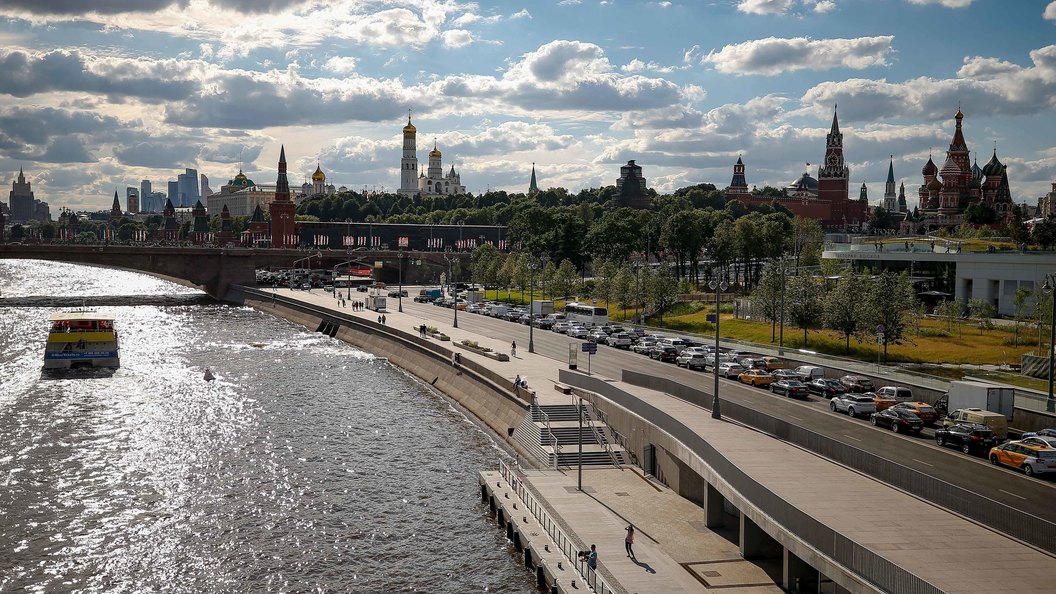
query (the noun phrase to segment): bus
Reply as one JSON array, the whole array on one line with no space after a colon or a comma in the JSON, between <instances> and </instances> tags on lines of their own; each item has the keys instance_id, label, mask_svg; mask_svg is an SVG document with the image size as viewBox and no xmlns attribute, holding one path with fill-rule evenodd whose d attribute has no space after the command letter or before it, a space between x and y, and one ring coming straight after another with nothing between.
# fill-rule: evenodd
<instances>
[{"instance_id":1,"label":"bus","mask_svg":"<svg viewBox=\"0 0 1056 594\"><path fill-rule=\"evenodd\" d=\"M601 307L597 307L590 304L572 302L565 305L564 311L566 316L566 321L587 327L591 327L602 326L608 324L607 308Z\"/></svg>"}]
</instances>

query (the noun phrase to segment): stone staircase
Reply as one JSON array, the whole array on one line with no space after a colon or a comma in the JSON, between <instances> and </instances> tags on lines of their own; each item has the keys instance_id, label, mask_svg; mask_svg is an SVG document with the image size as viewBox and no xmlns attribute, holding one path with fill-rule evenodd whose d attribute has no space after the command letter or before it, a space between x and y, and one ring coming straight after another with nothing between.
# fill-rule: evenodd
<instances>
[{"instance_id":1,"label":"stone staircase","mask_svg":"<svg viewBox=\"0 0 1056 594\"><path fill-rule=\"evenodd\" d=\"M613 442L607 426L591 417L588 406L584 408L584 426L580 429L578 408L574 405L550 405L538 407L533 406L515 430L513 436L524 448L549 468L555 468L554 438L557 444L556 466L568 468L578 466L580 458L580 440L582 440L582 462L584 466L613 466L613 455L621 465L626 463L627 457L622 448Z\"/></svg>"}]
</instances>

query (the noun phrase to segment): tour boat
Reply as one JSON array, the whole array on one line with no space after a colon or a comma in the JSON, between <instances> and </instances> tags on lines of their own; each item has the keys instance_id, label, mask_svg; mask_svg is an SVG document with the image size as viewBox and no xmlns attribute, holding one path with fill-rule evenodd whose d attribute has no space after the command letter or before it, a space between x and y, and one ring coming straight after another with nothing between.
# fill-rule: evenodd
<instances>
[{"instance_id":1,"label":"tour boat","mask_svg":"<svg viewBox=\"0 0 1056 594\"><path fill-rule=\"evenodd\" d=\"M75 367L89 367L116 368L120 366L117 333L114 327L114 315L91 311L74 311L54 314L48 318L51 323L44 355L44 369L69 369Z\"/></svg>"}]
</instances>

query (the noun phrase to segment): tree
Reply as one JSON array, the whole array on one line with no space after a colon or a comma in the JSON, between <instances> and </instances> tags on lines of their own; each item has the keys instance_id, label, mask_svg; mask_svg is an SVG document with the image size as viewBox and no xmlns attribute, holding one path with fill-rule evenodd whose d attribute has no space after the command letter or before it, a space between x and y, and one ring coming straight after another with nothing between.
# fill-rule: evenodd
<instances>
[{"instance_id":1,"label":"tree","mask_svg":"<svg viewBox=\"0 0 1056 594\"><path fill-rule=\"evenodd\" d=\"M55 238L57 234L57 228L55 224L51 222L48 222L41 225L41 238L45 240L50 240Z\"/></svg>"},{"instance_id":2,"label":"tree","mask_svg":"<svg viewBox=\"0 0 1056 594\"><path fill-rule=\"evenodd\" d=\"M494 245L485 243L477 247L474 251L472 257L472 278L475 283L485 286L496 285L496 265L502 258L502 256Z\"/></svg>"},{"instance_id":3,"label":"tree","mask_svg":"<svg viewBox=\"0 0 1056 594\"><path fill-rule=\"evenodd\" d=\"M982 335L984 330L989 330L993 328L993 324L992 319L997 316L997 312L996 308L990 301L981 299L971 299L967 302L972 317L975 317L978 321L978 326L980 330L980 335Z\"/></svg>"},{"instance_id":4,"label":"tree","mask_svg":"<svg viewBox=\"0 0 1056 594\"><path fill-rule=\"evenodd\" d=\"M795 257L797 270L802 265L814 265L802 261L807 251L814 250L818 251L820 257L820 248L825 234L818 220L796 216L792 221L792 231L789 248Z\"/></svg>"},{"instance_id":5,"label":"tree","mask_svg":"<svg viewBox=\"0 0 1056 594\"><path fill-rule=\"evenodd\" d=\"M659 314L661 328L663 325L663 312L675 303L678 282L670 266L662 266L653 273L649 275L646 287L647 297L655 312Z\"/></svg>"},{"instance_id":6,"label":"tree","mask_svg":"<svg viewBox=\"0 0 1056 594\"><path fill-rule=\"evenodd\" d=\"M878 206L873 208L868 224L870 230L890 230L895 228L896 226L893 219L888 211L881 207Z\"/></svg>"},{"instance_id":7,"label":"tree","mask_svg":"<svg viewBox=\"0 0 1056 594\"><path fill-rule=\"evenodd\" d=\"M596 265L594 271L594 279L593 296L595 299L603 301L608 305L612 297L614 285L613 281L619 270L615 264L609 261L603 261Z\"/></svg>"},{"instance_id":8,"label":"tree","mask_svg":"<svg viewBox=\"0 0 1056 594\"><path fill-rule=\"evenodd\" d=\"M845 339L845 352L850 353L849 342L852 336L857 336L862 327L862 318L861 313L864 288L864 282L862 278L853 274L839 279L834 289L828 292L823 301L823 318L826 326L840 333Z\"/></svg>"},{"instance_id":9,"label":"tree","mask_svg":"<svg viewBox=\"0 0 1056 594\"><path fill-rule=\"evenodd\" d=\"M953 299L943 301L943 302L936 306L936 314L947 323L947 332L951 332L955 323L959 325L960 315L960 305Z\"/></svg>"},{"instance_id":10,"label":"tree","mask_svg":"<svg viewBox=\"0 0 1056 594\"><path fill-rule=\"evenodd\" d=\"M23 225L19 224L14 224L10 230L10 235L12 240L19 241L25 238L25 229Z\"/></svg>"},{"instance_id":11,"label":"tree","mask_svg":"<svg viewBox=\"0 0 1056 594\"><path fill-rule=\"evenodd\" d=\"M554 280L555 296L566 297L573 295L579 280L579 275L575 268L570 261L566 259L561 261L557 269Z\"/></svg>"},{"instance_id":12,"label":"tree","mask_svg":"<svg viewBox=\"0 0 1056 594\"><path fill-rule=\"evenodd\" d=\"M867 305L865 316L870 328L884 326L883 346L885 362L888 344L899 344L905 335L910 316L915 308L916 298L907 274L895 274L886 270L873 279L865 300Z\"/></svg>"},{"instance_id":13,"label":"tree","mask_svg":"<svg viewBox=\"0 0 1056 594\"><path fill-rule=\"evenodd\" d=\"M626 310L635 297L635 280L634 273L628 264L624 263L619 269L612 281L612 297L619 303L623 310L623 318L626 319Z\"/></svg>"},{"instance_id":14,"label":"tree","mask_svg":"<svg viewBox=\"0 0 1056 594\"><path fill-rule=\"evenodd\" d=\"M820 324L823 314L823 288L819 280L809 276L795 276L788 279L786 289L788 299L787 306L787 314L791 323L803 330L803 347L807 346L809 329Z\"/></svg>"},{"instance_id":15,"label":"tree","mask_svg":"<svg viewBox=\"0 0 1056 594\"><path fill-rule=\"evenodd\" d=\"M551 299L553 299L556 293L556 289L555 282L557 274L557 266L551 261L547 261L544 265L541 274L541 284L544 300L549 293Z\"/></svg>"},{"instance_id":16,"label":"tree","mask_svg":"<svg viewBox=\"0 0 1056 594\"><path fill-rule=\"evenodd\" d=\"M1018 287L1013 299L1015 324L1015 337L1014 342L1018 347L1019 341L1019 326L1024 319L1028 310L1028 303L1033 294L1031 290L1025 287Z\"/></svg>"},{"instance_id":17,"label":"tree","mask_svg":"<svg viewBox=\"0 0 1056 594\"><path fill-rule=\"evenodd\" d=\"M765 268L761 279L751 295L753 305L761 311L766 319L772 322L772 342L776 341L776 327L777 321L780 316L782 280L782 272L780 263L775 262Z\"/></svg>"},{"instance_id":18,"label":"tree","mask_svg":"<svg viewBox=\"0 0 1056 594\"><path fill-rule=\"evenodd\" d=\"M988 225L997 222L998 215L995 209L984 202L980 201L968 206L964 212L965 222L969 224L984 225Z\"/></svg>"}]
</instances>

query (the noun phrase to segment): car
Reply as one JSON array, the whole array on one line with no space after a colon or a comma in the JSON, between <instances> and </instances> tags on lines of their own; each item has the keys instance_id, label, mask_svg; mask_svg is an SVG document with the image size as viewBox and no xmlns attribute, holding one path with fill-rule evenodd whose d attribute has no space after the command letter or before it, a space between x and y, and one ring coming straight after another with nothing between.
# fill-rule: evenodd
<instances>
[{"instance_id":1,"label":"car","mask_svg":"<svg viewBox=\"0 0 1056 594\"><path fill-rule=\"evenodd\" d=\"M632 327L627 330L628 333L637 338L640 338L646 335L646 333L644 329L640 327Z\"/></svg>"},{"instance_id":2,"label":"car","mask_svg":"<svg viewBox=\"0 0 1056 594\"><path fill-rule=\"evenodd\" d=\"M1033 432L1026 432L1022 434L1022 437L1045 436L1056 437L1056 428L1046 428Z\"/></svg>"},{"instance_id":3,"label":"car","mask_svg":"<svg viewBox=\"0 0 1056 594\"><path fill-rule=\"evenodd\" d=\"M856 393L871 392L875 389L872 381L865 377L853 375L845 375L838 380L846 387L849 392Z\"/></svg>"},{"instance_id":4,"label":"car","mask_svg":"<svg viewBox=\"0 0 1056 594\"><path fill-rule=\"evenodd\" d=\"M359 292L367 292L369 288L365 285L360 285L355 288Z\"/></svg>"},{"instance_id":5,"label":"car","mask_svg":"<svg viewBox=\"0 0 1056 594\"><path fill-rule=\"evenodd\" d=\"M768 372L761 369L747 369L738 376L738 380L742 383L748 384L757 387L764 387L770 385L774 380L773 376Z\"/></svg>"},{"instance_id":6,"label":"car","mask_svg":"<svg viewBox=\"0 0 1056 594\"><path fill-rule=\"evenodd\" d=\"M931 426L939 419L938 414L934 407L927 403L923 402L899 402L891 408L908 410L919 417L925 426Z\"/></svg>"},{"instance_id":7,"label":"car","mask_svg":"<svg viewBox=\"0 0 1056 594\"><path fill-rule=\"evenodd\" d=\"M609 336L608 340L608 344L616 348L629 349L632 345L632 335L625 332L620 332Z\"/></svg>"},{"instance_id":8,"label":"car","mask_svg":"<svg viewBox=\"0 0 1056 594\"><path fill-rule=\"evenodd\" d=\"M606 344L608 339L608 335L604 332L599 329L597 329L590 332L586 337L589 342L593 342L597 344Z\"/></svg>"},{"instance_id":9,"label":"car","mask_svg":"<svg viewBox=\"0 0 1056 594\"><path fill-rule=\"evenodd\" d=\"M909 410L901 408L892 407L881 411L875 412L870 415L870 422L875 426L882 427L886 427L897 433L914 433L919 434L922 430L924 425L922 420L913 412Z\"/></svg>"},{"instance_id":10,"label":"car","mask_svg":"<svg viewBox=\"0 0 1056 594\"><path fill-rule=\"evenodd\" d=\"M959 423L952 426L940 428L935 431L936 444L941 447L952 445L960 448L963 453L967 454L987 452L991 448L997 445L997 441L991 429L985 425L966 423Z\"/></svg>"},{"instance_id":11,"label":"car","mask_svg":"<svg viewBox=\"0 0 1056 594\"><path fill-rule=\"evenodd\" d=\"M800 381L800 376L793 370L785 368L779 368L781 369L770 370L776 381L783 380L793 380Z\"/></svg>"},{"instance_id":12,"label":"car","mask_svg":"<svg viewBox=\"0 0 1056 594\"><path fill-rule=\"evenodd\" d=\"M585 327L581 326L572 326L567 330L565 334L570 337L580 339L586 339L589 335L589 331Z\"/></svg>"},{"instance_id":13,"label":"car","mask_svg":"<svg viewBox=\"0 0 1056 594\"><path fill-rule=\"evenodd\" d=\"M847 393L847 388L839 381L830 379L820 378L807 383L810 392L828 398Z\"/></svg>"},{"instance_id":14,"label":"car","mask_svg":"<svg viewBox=\"0 0 1056 594\"><path fill-rule=\"evenodd\" d=\"M422 303L426 303L431 302L435 299L433 296L426 294L418 294L413 299L414 302Z\"/></svg>"},{"instance_id":15,"label":"car","mask_svg":"<svg viewBox=\"0 0 1056 594\"><path fill-rule=\"evenodd\" d=\"M768 371L773 371L779 369L785 369L786 367L785 363L780 359L776 357L769 356L761 358L765 365Z\"/></svg>"},{"instance_id":16,"label":"car","mask_svg":"<svg viewBox=\"0 0 1056 594\"><path fill-rule=\"evenodd\" d=\"M702 370L706 368L707 364L707 357L704 353L696 352L689 353L683 352L676 359L676 365L685 367L688 369L693 369Z\"/></svg>"},{"instance_id":17,"label":"car","mask_svg":"<svg viewBox=\"0 0 1056 594\"><path fill-rule=\"evenodd\" d=\"M675 348L679 352L686 348L686 344L681 339L677 338L661 338L658 342L666 346L670 346Z\"/></svg>"},{"instance_id":18,"label":"car","mask_svg":"<svg viewBox=\"0 0 1056 594\"><path fill-rule=\"evenodd\" d=\"M746 370L740 364L730 361L719 363L718 374L728 379L737 377Z\"/></svg>"},{"instance_id":19,"label":"car","mask_svg":"<svg viewBox=\"0 0 1056 594\"><path fill-rule=\"evenodd\" d=\"M798 374L801 381L808 383L818 379L824 378L824 371L821 367L806 365L797 367L794 371Z\"/></svg>"},{"instance_id":20,"label":"car","mask_svg":"<svg viewBox=\"0 0 1056 594\"><path fill-rule=\"evenodd\" d=\"M1042 436L1030 436L1020 440L1021 443L1028 445L1035 445L1048 447L1056 449L1056 437Z\"/></svg>"},{"instance_id":21,"label":"car","mask_svg":"<svg viewBox=\"0 0 1056 594\"><path fill-rule=\"evenodd\" d=\"M781 379L770 384L770 391L775 394L781 393L787 397L792 397L807 398L809 394L809 390L805 384L797 379Z\"/></svg>"},{"instance_id":22,"label":"car","mask_svg":"<svg viewBox=\"0 0 1056 594\"><path fill-rule=\"evenodd\" d=\"M631 349L634 352L648 355L656 344L656 340L648 337L642 337L632 344Z\"/></svg>"},{"instance_id":23,"label":"car","mask_svg":"<svg viewBox=\"0 0 1056 594\"><path fill-rule=\"evenodd\" d=\"M909 388L896 386L885 386L876 391L877 395L882 398L895 400L897 402L909 402L913 401L913 396L912 392Z\"/></svg>"},{"instance_id":24,"label":"car","mask_svg":"<svg viewBox=\"0 0 1056 594\"><path fill-rule=\"evenodd\" d=\"M846 412L850 417L866 416L876 412L874 400L872 396L849 393L835 395L830 401L830 409L835 412Z\"/></svg>"},{"instance_id":25,"label":"car","mask_svg":"<svg viewBox=\"0 0 1056 594\"><path fill-rule=\"evenodd\" d=\"M656 359L660 361L669 362L675 362L679 354L677 350L674 346L657 343L649 353L650 358Z\"/></svg>"},{"instance_id":26,"label":"car","mask_svg":"<svg viewBox=\"0 0 1056 594\"><path fill-rule=\"evenodd\" d=\"M562 321L553 325L551 329L555 332L562 334L566 334L568 330L572 327L572 323Z\"/></svg>"},{"instance_id":27,"label":"car","mask_svg":"<svg viewBox=\"0 0 1056 594\"><path fill-rule=\"evenodd\" d=\"M548 316L546 317L537 318L534 323L537 328L544 329L551 329L555 323L554 319Z\"/></svg>"},{"instance_id":28,"label":"car","mask_svg":"<svg viewBox=\"0 0 1056 594\"><path fill-rule=\"evenodd\" d=\"M1014 441L991 448L988 457L992 465L1005 466L1019 469L1029 476L1040 474L1056 472L1056 449L1041 446L1024 444L1020 441Z\"/></svg>"},{"instance_id":29,"label":"car","mask_svg":"<svg viewBox=\"0 0 1056 594\"><path fill-rule=\"evenodd\" d=\"M409 296L407 290L392 290L388 292L388 297L394 298L405 297Z\"/></svg>"}]
</instances>

